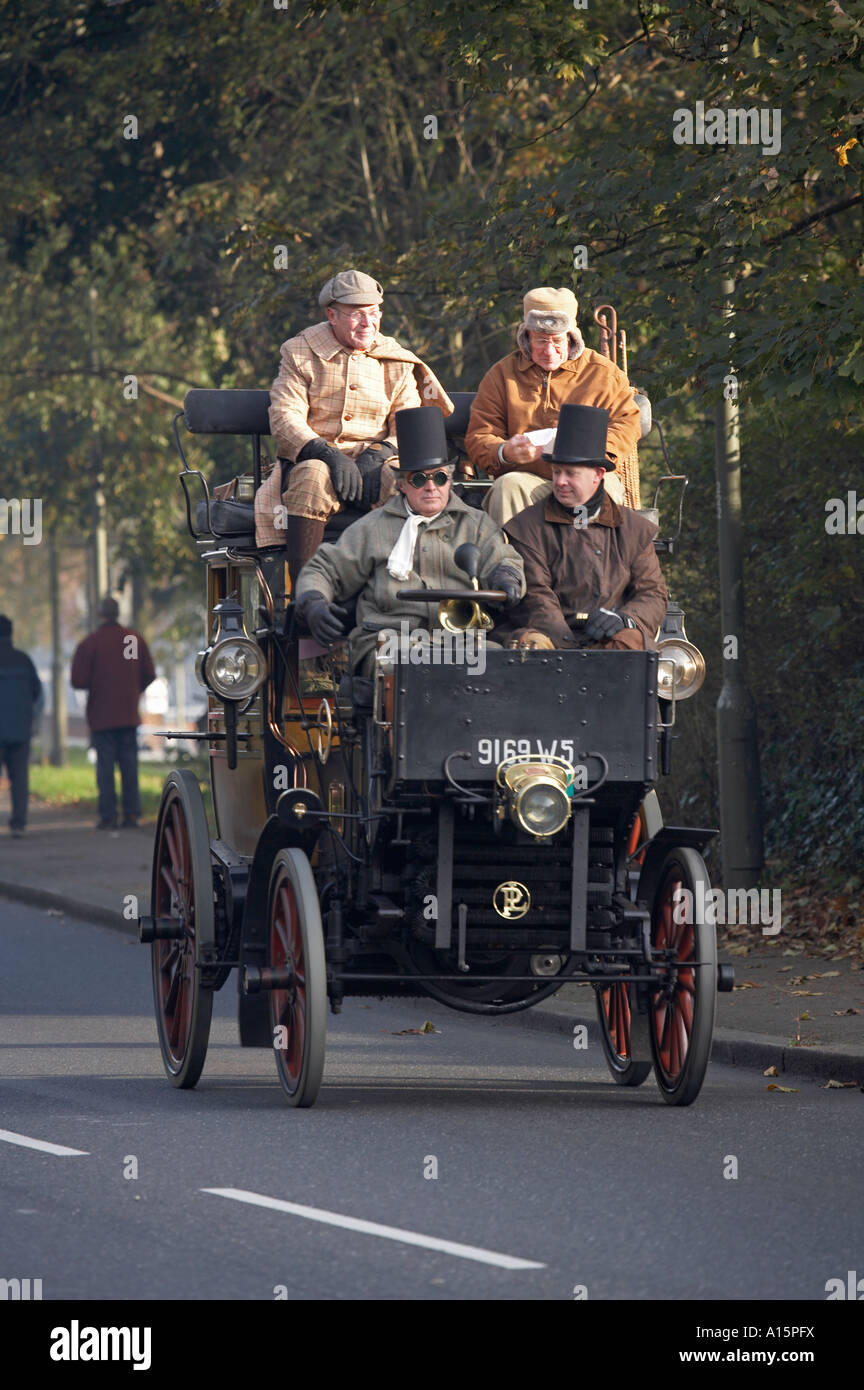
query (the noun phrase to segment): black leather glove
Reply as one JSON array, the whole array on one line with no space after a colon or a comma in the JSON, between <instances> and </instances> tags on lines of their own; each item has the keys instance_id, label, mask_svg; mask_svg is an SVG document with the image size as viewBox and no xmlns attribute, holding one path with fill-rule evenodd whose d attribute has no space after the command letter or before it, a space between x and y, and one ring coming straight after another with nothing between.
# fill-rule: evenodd
<instances>
[{"instance_id":1,"label":"black leather glove","mask_svg":"<svg viewBox=\"0 0 864 1390\"><path fill-rule=\"evenodd\" d=\"M368 510L379 500L381 484L381 474L383 465L388 459L396 454L396 448L384 440L379 444L368 447L357 457L356 462L362 478L361 505Z\"/></svg>"},{"instance_id":2,"label":"black leather glove","mask_svg":"<svg viewBox=\"0 0 864 1390\"><path fill-rule=\"evenodd\" d=\"M510 607L518 603L521 597L521 583L517 572L503 563L495 567L489 577L489 588L502 590L506 592L505 607Z\"/></svg>"},{"instance_id":3,"label":"black leather glove","mask_svg":"<svg viewBox=\"0 0 864 1390\"><path fill-rule=\"evenodd\" d=\"M314 640L322 646L328 646L344 635L346 621L348 617L347 609L327 600L319 591L310 590L301 595L297 602L297 616L305 624Z\"/></svg>"},{"instance_id":4,"label":"black leather glove","mask_svg":"<svg viewBox=\"0 0 864 1390\"><path fill-rule=\"evenodd\" d=\"M614 611L601 608L590 609L582 634L587 639L593 641L601 641L616 636L622 629L628 625L622 617Z\"/></svg>"},{"instance_id":5,"label":"black leather glove","mask_svg":"<svg viewBox=\"0 0 864 1390\"><path fill-rule=\"evenodd\" d=\"M334 490L341 503L354 503L360 500L363 483L362 476L356 462L321 438L317 438L304 445L297 455L297 463L309 458L316 458L325 462L329 469Z\"/></svg>"}]
</instances>

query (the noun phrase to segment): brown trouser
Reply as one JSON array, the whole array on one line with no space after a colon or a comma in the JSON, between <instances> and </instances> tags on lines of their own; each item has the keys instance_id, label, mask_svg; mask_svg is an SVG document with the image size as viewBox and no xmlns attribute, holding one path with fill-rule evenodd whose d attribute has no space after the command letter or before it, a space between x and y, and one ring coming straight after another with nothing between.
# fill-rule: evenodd
<instances>
[{"instance_id":1,"label":"brown trouser","mask_svg":"<svg viewBox=\"0 0 864 1390\"><path fill-rule=\"evenodd\" d=\"M324 523L343 507L335 493L327 464L320 459L310 459L291 465L284 491L280 494L281 469L278 462L257 493L255 499L256 544L260 546L277 545L284 541L287 516L298 516ZM398 460L394 457L382 466L380 495L372 510L383 505L396 491L396 474L393 466Z\"/></svg>"}]
</instances>

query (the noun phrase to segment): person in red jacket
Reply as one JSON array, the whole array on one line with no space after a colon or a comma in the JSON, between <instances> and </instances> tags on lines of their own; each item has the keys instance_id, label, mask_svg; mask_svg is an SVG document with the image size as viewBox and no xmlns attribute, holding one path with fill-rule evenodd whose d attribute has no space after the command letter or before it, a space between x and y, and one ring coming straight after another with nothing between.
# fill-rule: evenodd
<instances>
[{"instance_id":1,"label":"person in red jacket","mask_svg":"<svg viewBox=\"0 0 864 1390\"><path fill-rule=\"evenodd\" d=\"M148 647L140 634L119 624L119 606L113 598L105 597L99 605L100 626L79 644L73 656L71 678L72 688L88 691L86 716L97 758L97 782L99 798L99 829L112 829L117 825L114 765L119 764L122 792L123 827L137 826L140 815L137 756L137 729L140 723L138 708L140 695L155 679L156 673Z\"/></svg>"}]
</instances>

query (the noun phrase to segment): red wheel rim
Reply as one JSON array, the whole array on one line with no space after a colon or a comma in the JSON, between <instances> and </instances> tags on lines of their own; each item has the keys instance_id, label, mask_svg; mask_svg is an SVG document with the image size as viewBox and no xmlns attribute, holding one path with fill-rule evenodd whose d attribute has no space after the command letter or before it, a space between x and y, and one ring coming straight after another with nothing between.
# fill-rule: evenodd
<instances>
[{"instance_id":1,"label":"red wheel rim","mask_svg":"<svg viewBox=\"0 0 864 1390\"><path fill-rule=\"evenodd\" d=\"M628 985L619 983L601 990L602 1004L606 1020L607 1030L612 1050L623 1063L630 1059L630 1006Z\"/></svg>"},{"instance_id":2,"label":"red wheel rim","mask_svg":"<svg viewBox=\"0 0 864 1390\"><path fill-rule=\"evenodd\" d=\"M189 1043L195 982L195 908L191 853L188 828L179 798L174 798L169 804L163 821L156 878L156 899L153 909L154 916L181 918L185 934L181 939L156 942L156 975L164 1041L173 1066L178 1068L182 1065Z\"/></svg>"},{"instance_id":3,"label":"red wheel rim","mask_svg":"<svg viewBox=\"0 0 864 1390\"><path fill-rule=\"evenodd\" d=\"M652 1013L652 1018L658 1061L665 1078L672 1084L680 1077L686 1065L694 1019L695 971L693 967L679 966L672 989L657 996ZM678 871L673 871L666 879L661 893L655 931L654 946L662 950L672 950L677 961L694 960L695 928L692 922L676 922L674 916L676 901L685 886Z\"/></svg>"},{"instance_id":4,"label":"red wheel rim","mask_svg":"<svg viewBox=\"0 0 864 1390\"><path fill-rule=\"evenodd\" d=\"M277 1049L280 1063L290 1089L296 1089L301 1080L306 1032L306 991L305 964L299 915L295 892L288 876L282 870L276 882L271 909L270 936L270 964L277 969L288 967L293 973L293 984L286 990L276 990L271 993L274 1026L286 1028L285 1047Z\"/></svg>"}]
</instances>

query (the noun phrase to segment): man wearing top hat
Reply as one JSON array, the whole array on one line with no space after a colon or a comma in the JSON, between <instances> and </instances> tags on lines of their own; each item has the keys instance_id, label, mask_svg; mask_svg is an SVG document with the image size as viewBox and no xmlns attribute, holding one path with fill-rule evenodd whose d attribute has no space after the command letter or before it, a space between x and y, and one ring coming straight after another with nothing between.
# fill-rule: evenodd
<instances>
[{"instance_id":1,"label":"man wearing top hat","mask_svg":"<svg viewBox=\"0 0 864 1390\"><path fill-rule=\"evenodd\" d=\"M637 445L641 432L640 415L628 377L605 356L586 347L577 325L578 302L571 289L540 287L525 294L516 350L495 364L483 377L473 403L465 443L470 460L495 479L484 504L492 517L500 526L525 507L551 493L551 475L543 444L528 438L530 432L557 428L560 409L566 403L604 408L610 413L605 456L619 472L609 480L609 495L617 502L639 507Z\"/></svg>"},{"instance_id":2,"label":"man wearing top hat","mask_svg":"<svg viewBox=\"0 0 864 1390\"><path fill-rule=\"evenodd\" d=\"M579 405L563 405L552 451L543 454L551 475L551 493L510 520L504 529L525 563L526 595L509 615L511 642L532 645L527 632L541 633L552 647L593 646L615 649L654 649L655 636L665 614L667 593L653 543L658 528L640 514L611 500L604 487L611 465L607 455L607 410Z\"/></svg>"},{"instance_id":3,"label":"man wearing top hat","mask_svg":"<svg viewBox=\"0 0 864 1390\"><path fill-rule=\"evenodd\" d=\"M410 629L437 630L437 601L421 602L398 600L400 588L467 589L466 574L455 564L454 553L466 541L479 546L478 578L481 588L504 590L508 606L517 602L525 590L521 558L499 528L480 510L469 507L452 493L443 416L434 406L401 410L395 416L398 447L395 493L380 507L347 527L336 543L323 543L301 571L296 588L299 618L321 645L328 645L344 635L346 611L341 605L357 597L356 624L351 633L353 666L370 673L379 629L408 623Z\"/></svg>"},{"instance_id":4,"label":"man wearing top hat","mask_svg":"<svg viewBox=\"0 0 864 1390\"><path fill-rule=\"evenodd\" d=\"M344 270L327 280L318 297L327 318L282 343L280 371L270 390L270 426L280 461L294 465L283 473L278 463L255 498L256 540L260 546L285 544L292 582L321 541L326 521L344 505L368 510L394 494L396 444L393 420L396 410L432 405L449 415L454 406L431 371L414 354L380 332L383 291L376 279L356 270Z\"/></svg>"}]
</instances>

